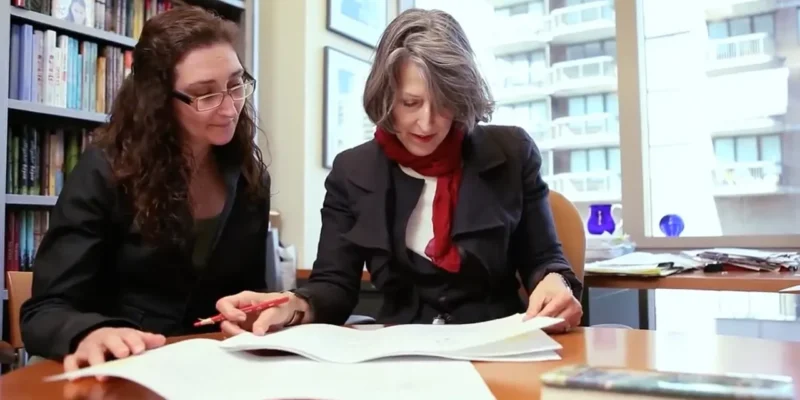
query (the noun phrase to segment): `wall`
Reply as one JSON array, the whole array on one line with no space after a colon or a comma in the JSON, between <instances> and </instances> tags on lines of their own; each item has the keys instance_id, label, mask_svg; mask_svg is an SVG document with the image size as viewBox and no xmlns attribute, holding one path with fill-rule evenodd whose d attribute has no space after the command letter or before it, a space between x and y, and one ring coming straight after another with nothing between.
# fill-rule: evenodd
<instances>
[{"instance_id":1,"label":"wall","mask_svg":"<svg viewBox=\"0 0 800 400\"><path fill-rule=\"evenodd\" d=\"M260 126L265 134L258 139L266 158L270 159L270 172L272 176L272 208L282 214L281 243L298 247L298 268L310 268L315 258L320 226L320 210L325 192L324 181L328 173L322 166L323 68L323 48L329 45L363 59L372 59L372 49L325 29L327 0L271 0L260 3L259 36L260 66L257 72L259 87ZM389 21L396 16L397 0L390 0Z\"/></svg>"}]
</instances>

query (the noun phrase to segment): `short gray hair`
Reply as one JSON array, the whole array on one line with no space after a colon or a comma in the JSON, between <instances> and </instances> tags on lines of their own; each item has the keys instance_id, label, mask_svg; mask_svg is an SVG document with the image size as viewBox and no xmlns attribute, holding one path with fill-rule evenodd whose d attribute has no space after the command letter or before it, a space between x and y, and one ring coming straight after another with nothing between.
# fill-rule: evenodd
<instances>
[{"instance_id":1,"label":"short gray hair","mask_svg":"<svg viewBox=\"0 0 800 400\"><path fill-rule=\"evenodd\" d=\"M438 10L410 9L402 13L390 23L382 34L366 84L363 99L365 111L372 122L386 131L395 132L391 117L398 85L397 78L399 67L406 61L414 62L420 69L432 96L435 109L446 109L454 112L454 121L463 125L468 133L478 122L488 122L493 111L494 103L488 85L479 71L473 50L460 24L448 13Z\"/></svg>"}]
</instances>

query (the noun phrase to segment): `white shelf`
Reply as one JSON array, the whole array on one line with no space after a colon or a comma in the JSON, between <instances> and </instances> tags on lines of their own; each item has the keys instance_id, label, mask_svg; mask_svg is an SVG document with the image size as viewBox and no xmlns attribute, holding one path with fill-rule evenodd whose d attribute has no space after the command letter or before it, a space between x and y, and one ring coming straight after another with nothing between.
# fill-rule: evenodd
<instances>
[{"instance_id":1,"label":"white shelf","mask_svg":"<svg viewBox=\"0 0 800 400\"><path fill-rule=\"evenodd\" d=\"M9 110L13 110L39 114L49 115L58 117L84 121L103 123L107 122L108 117L106 114L88 111L58 107L33 102L23 101L12 99L8 99L8 106Z\"/></svg>"},{"instance_id":2,"label":"white shelf","mask_svg":"<svg viewBox=\"0 0 800 400\"><path fill-rule=\"evenodd\" d=\"M36 12L12 6L9 11L12 19L19 19L31 23L53 28L56 30L73 33L88 38L128 48L133 48L136 44L136 40L132 38L114 33L81 25Z\"/></svg>"},{"instance_id":3,"label":"white shelf","mask_svg":"<svg viewBox=\"0 0 800 400\"><path fill-rule=\"evenodd\" d=\"M41 206L54 206L57 200L57 196L28 195L6 194L5 202L9 205L18 205Z\"/></svg>"}]
</instances>

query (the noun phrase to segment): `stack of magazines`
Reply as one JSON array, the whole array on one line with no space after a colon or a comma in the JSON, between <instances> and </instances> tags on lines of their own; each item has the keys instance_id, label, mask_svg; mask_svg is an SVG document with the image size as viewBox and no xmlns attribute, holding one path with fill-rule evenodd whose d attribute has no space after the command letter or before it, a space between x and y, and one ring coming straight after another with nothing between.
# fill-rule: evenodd
<instances>
[{"instance_id":1,"label":"stack of magazines","mask_svg":"<svg viewBox=\"0 0 800 400\"><path fill-rule=\"evenodd\" d=\"M731 248L716 248L712 249L696 250L683 252L682 253L698 261L708 264L721 264L756 271L770 271L774 272L791 271L796 271L800 265L800 253L796 252L775 252L749 249Z\"/></svg>"}]
</instances>

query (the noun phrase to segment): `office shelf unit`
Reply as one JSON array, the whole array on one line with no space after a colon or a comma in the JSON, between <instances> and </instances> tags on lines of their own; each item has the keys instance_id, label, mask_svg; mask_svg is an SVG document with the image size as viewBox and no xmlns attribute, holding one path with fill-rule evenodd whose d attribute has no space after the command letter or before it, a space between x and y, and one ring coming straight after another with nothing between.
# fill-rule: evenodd
<instances>
[{"instance_id":1,"label":"office shelf unit","mask_svg":"<svg viewBox=\"0 0 800 400\"><path fill-rule=\"evenodd\" d=\"M9 62L0 62L0 194L0 241L3 245L3 254L0 258L0 300L0 332L4 332L3 325L8 293L5 282L7 242L7 216L14 210L26 209L47 210L56 204L57 196L10 194L11 182L8 182L9 154L11 143L9 124L38 124L43 122L67 126L79 126L90 129L107 121L107 114L82 109L61 107L12 98L10 78L12 74ZM126 50L132 50L137 43L134 38L80 24L9 4L9 0L0 0L0 59L9 60L12 49L12 25L32 25L34 30L55 31L57 35L66 35L82 42L96 43L98 47L111 46ZM197 5L212 10L227 19L237 22L241 26L242 38L239 53L244 65L253 75L257 75L258 55L257 31L258 27L258 5L260 0L172 0L173 8L184 4ZM134 4L135 0L128 0L128 4ZM258 98L254 94L253 102Z\"/></svg>"}]
</instances>

